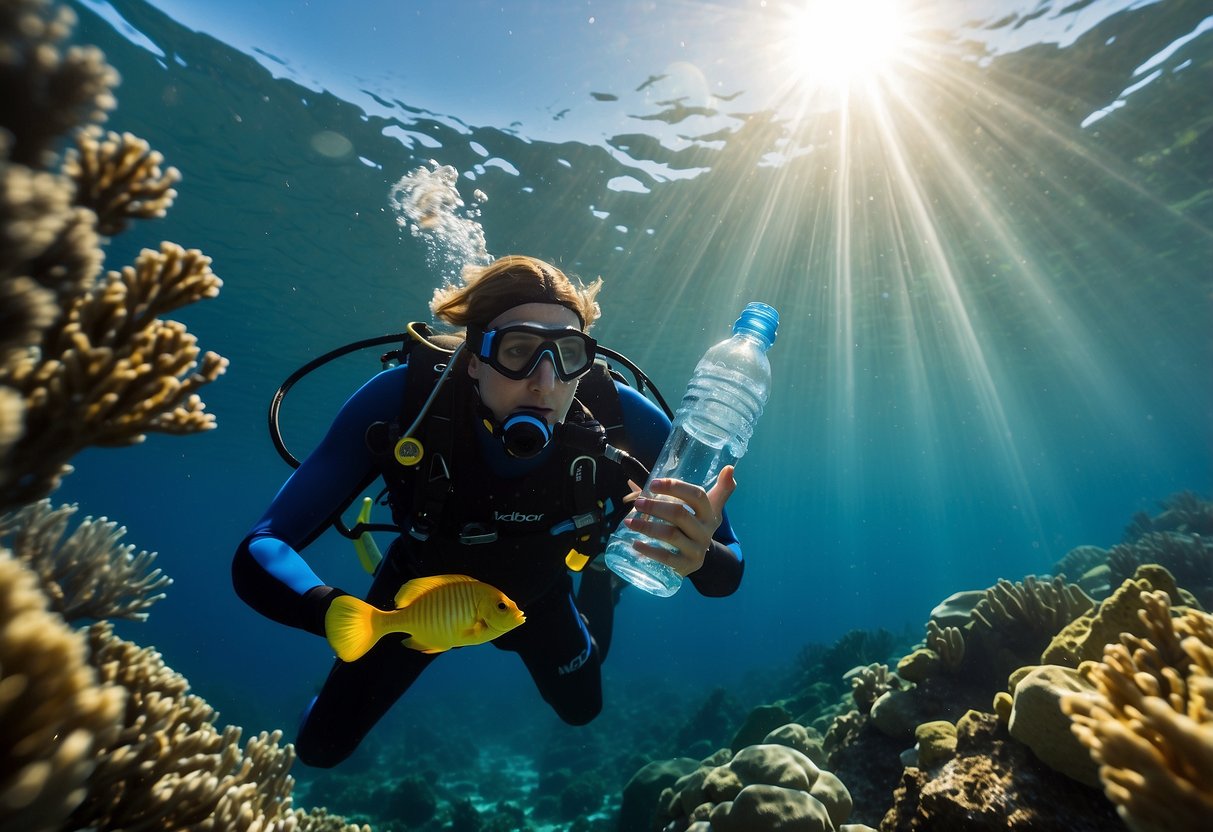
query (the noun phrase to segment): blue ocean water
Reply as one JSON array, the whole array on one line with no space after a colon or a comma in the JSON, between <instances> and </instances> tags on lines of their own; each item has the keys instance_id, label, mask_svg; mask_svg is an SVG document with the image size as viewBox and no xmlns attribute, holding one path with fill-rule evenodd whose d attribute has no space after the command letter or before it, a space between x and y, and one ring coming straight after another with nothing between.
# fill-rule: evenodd
<instances>
[{"instance_id":1,"label":"blue ocean water","mask_svg":"<svg viewBox=\"0 0 1213 832\"><path fill-rule=\"evenodd\" d=\"M114 269L164 238L205 251L225 283L220 297L180 312L201 345L231 359L230 371L203 394L220 427L202 437L152 437L136 449L86 451L55 498L126 524L129 543L154 551L175 584L147 622L119 629L162 653L228 719L254 729L292 727L332 661L324 643L259 618L232 594L230 554L289 472L267 438L266 409L277 385L299 365L339 345L428 319L427 300L463 255L455 241L412 232L388 197L409 172L451 166L466 207L452 216L481 231L490 254L532 253L586 279L605 278L598 339L636 360L675 401L701 352L721 337L745 301L762 300L781 310L771 401L738 473L740 488L728 507L748 559L742 590L727 599L703 599L687 588L667 601L629 592L619 606L606 683L608 703L653 695L652 709L686 710L716 686L739 690L812 644L830 644L852 629L885 628L917 639L932 607L951 593L1047 572L1073 546L1116 544L1130 518L1178 491L1213 492L1213 219L1209 5L1200 1L912 3L908 40L888 66L838 92L796 61L811 46L779 43L776 9L748 2L551 10L536 4L247 4L86 0L75 39L99 45L124 79L108 127L144 137L184 174L170 215L114 238L106 262ZM483 717L486 744L514 748L517 728L490 721L502 707L522 722L561 731L512 657L483 647L443 658L396 709L406 729L377 741L408 753L421 725ZM319 439L339 404L380 366L374 350L340 360L300 384L282 412L285 440L298 455ZM354 592L367 585L348 542L330 531L308 551L324 580ZM387 43L394 58L369 73L367 57ZM574 745L596 736L566 729Z\"/></svg>"}]
</instances>

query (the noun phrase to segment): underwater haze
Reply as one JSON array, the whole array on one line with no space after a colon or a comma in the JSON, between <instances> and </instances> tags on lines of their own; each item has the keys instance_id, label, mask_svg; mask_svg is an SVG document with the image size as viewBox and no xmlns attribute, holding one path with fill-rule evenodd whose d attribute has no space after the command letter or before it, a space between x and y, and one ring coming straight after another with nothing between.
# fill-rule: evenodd
<instances>
[{"instance_id":1,"label":"underwater haze","mask_svg":"<svg viewBox=\"0 0 1213 832\"><path fill-rule=\"evenodd\" d=\"M294 726L333 658L323 641L258 617L233 594L230 556L290 472L268 437L265 412L278 385L300 365L338 346L428 320L432 290L485 256L530 253L585 279L604 278L597 340L635 360L675 404L699 355L722 337L747 301L766 301L781 312L771 393L728 508L748 564L738 593L708 600L688 588L667 600L625 592L605 673L606 711L667 684L647 707L683 711L715 687L734 688L852 630L885 628L915 641L932 608L952 593L1047 573L1074 546L1117 544L1130 518L1178 492L1213 493L1213 17L1207 0L1048 2L1044 0L904 0L853 19L804 17L797 2L297 2L293 0L78 0L75 40L98 45L123 78L107 128L142 136L183 174L172 212L115 238L106 258L111 269L164 239L206 252L224 283L220 296L180 313L201 346L230 358L230 370L204 394L218 430L188 438L153 436L136 449L84 452L55 498L119 520L175 582L146 622L117 628L158 649L225 718L253 730ZM437 736L459 701L509 709L511 722L560 730L514 656L482 647L444 656L395 708L400 734L379 732L382 745L416 755L416 719ZM342 359L303 380L282 407L283 439L298 457L317 442L340 404L381 366L375 348ZM305 553L323 581L357 593L369 584L348 541L330 530Z\"/></svg>"}]
</instances>

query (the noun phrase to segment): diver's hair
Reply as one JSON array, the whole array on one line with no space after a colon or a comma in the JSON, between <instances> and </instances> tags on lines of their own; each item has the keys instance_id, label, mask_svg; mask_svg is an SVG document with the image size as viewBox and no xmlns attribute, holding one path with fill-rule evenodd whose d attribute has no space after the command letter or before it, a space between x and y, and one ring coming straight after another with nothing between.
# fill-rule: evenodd
<instances>
[{"instance_id":1,"label":"diver's hair","mask_svg":"<svg viewBox=\"0 0 1213 832\"><path fill-rule=\"evenodd\" d=\"M505 310L526 303L550 303L562 305L575 313L580 320L582 330L587 332L601 314L596 297L602 286L602 279L598 278L588 285L573 281L557 267L533 257L522 255L506 255L483 267L470 266L464 269L459 285L442 286L435 291L429 307L435 318L456 327L484 328Z\"/></svg>"}]
</instances>

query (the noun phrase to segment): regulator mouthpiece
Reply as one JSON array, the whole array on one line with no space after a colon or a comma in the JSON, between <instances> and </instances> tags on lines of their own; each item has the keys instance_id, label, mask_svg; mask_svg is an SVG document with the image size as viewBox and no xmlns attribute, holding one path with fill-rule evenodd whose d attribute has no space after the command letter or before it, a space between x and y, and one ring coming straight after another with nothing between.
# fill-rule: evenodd
<instances>
[{"instance_id":1,"label":"regulator mouthpiece","mask_svg":"<svg viewBox=\"0 0 1213 832\"><path fill-rule=\"evenodd\" d=\"M534 457L552 440L552 430L545 420L525 411L519 411L506 418L501 427L501 439L507 451L511 456L524 459Z\"/></svg>"}]
</instances>

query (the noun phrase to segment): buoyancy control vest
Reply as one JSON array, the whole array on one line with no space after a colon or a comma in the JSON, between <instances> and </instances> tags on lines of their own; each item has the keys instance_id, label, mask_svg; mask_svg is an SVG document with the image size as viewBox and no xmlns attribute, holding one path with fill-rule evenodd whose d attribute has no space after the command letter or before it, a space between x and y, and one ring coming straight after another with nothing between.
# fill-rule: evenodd
<instances>
[{"instance_id":1,"label":"buoyancy control vest","mask_svg":"<svg viewBox=\"0 0 1213 832\"><path fill-rule=\"evenodd\" d=\"M386 488L384 496L401 535L390 556L404 558L407 569L416 575L467 574L494 585L523 606L555 585L571 569L578 570L604 550L614 517L622 513L622 499L630 490L628 477L619 465L557 440L536 468L518 478L496 476L484 459L477 431L494 429L491 423L482 424L475 390L466 375L455 372L434 391L452 355L442 350L459 344L452 336L436 336L414 323L420 334L407 348L408 377L399 412L391 422L377 422L368 428L365 441L378 463ZM610 445L626 448L627 442L616 383L617 375L600 361L579 382L577 395L565 421L573 426L600 423ZM408 436L404 435L425 407L425 416Z\"/></svg>"}]
</instances>

